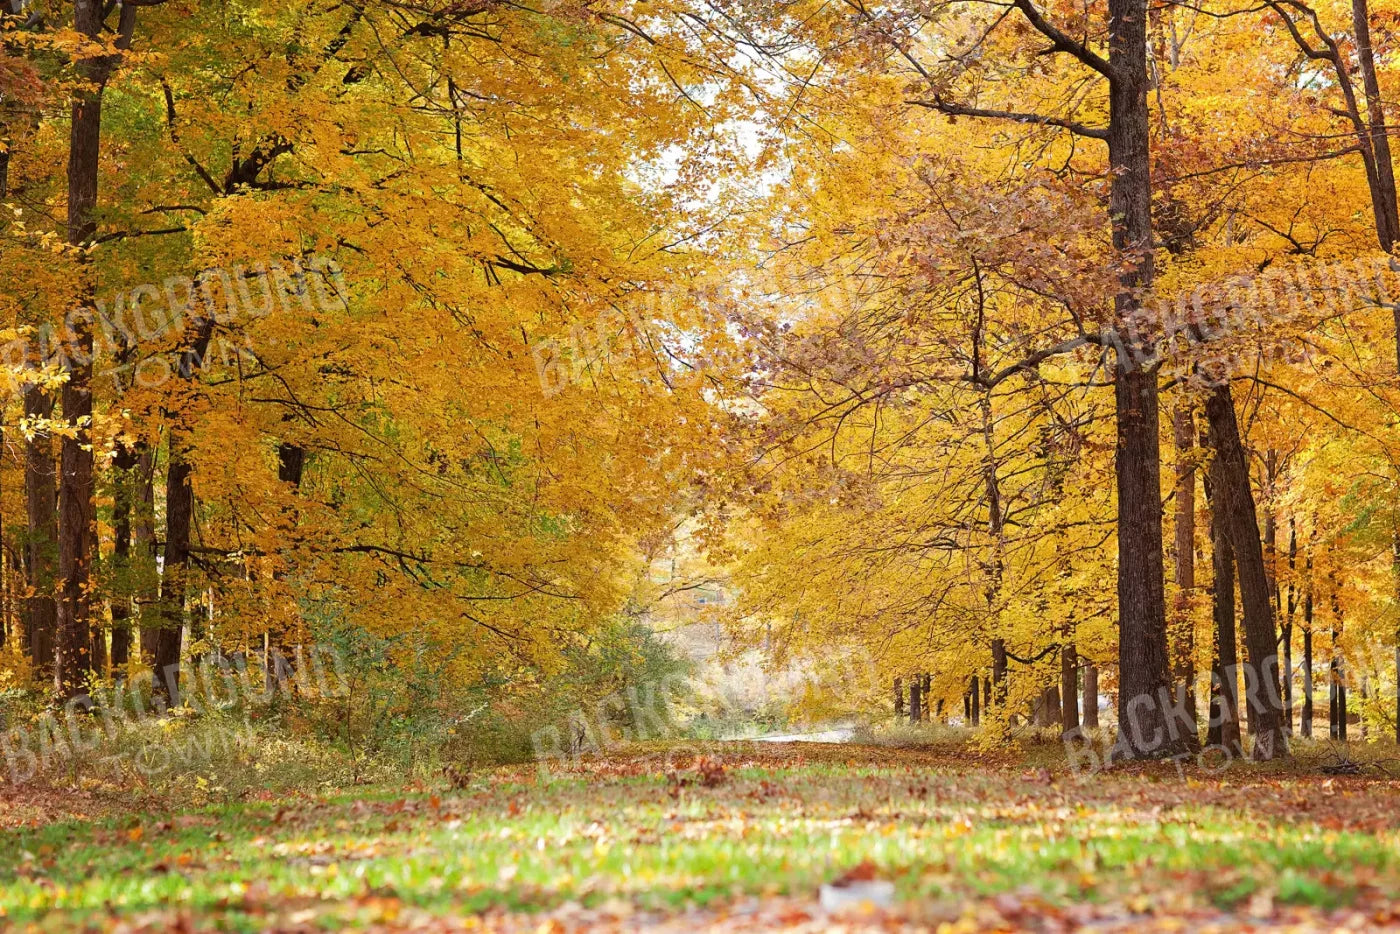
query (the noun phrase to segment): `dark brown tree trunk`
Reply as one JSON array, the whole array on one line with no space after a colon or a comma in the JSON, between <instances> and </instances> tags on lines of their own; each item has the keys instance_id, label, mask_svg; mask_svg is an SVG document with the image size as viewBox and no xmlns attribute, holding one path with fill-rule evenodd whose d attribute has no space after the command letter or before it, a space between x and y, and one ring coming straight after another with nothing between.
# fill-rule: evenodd
<instances>
[{"instance_id":1,"label":"dark brown tree trunk","mask_svg":"<svg viewBox=\"0 0 1400 934\"><path fill-rule=\"evenodd\" d=\"M1176 754L1185 748L1163 706L1170 693L1165 607L1160 474L1158 382L1156 372L1141 365L1149 357L1150 339L1129 327L1138 317L1140 296L1151 291L1154 282L1150 163L1146 0L1109 0L1109 163L1114 166L1110 186L1110 215L1113 244L1123 263L1114 316L1122 343L1115 378L1117 443L1115 465L1118 501L1119 737L1114 756L1141 758Z\"/></svg>"},{"instance_id":2,"label":"dark brown tree trunk","mask_svg":"<svg viewBox=\"0 0 1400 934\"><path fill-rule=\"evenodd\" d=\"M299 489L303 479L306 451L299 445L285 441L278 444L278 477L281 482L288 485L294 495ZM292 653L289 643L293 634L285 632L275 632L269 631L266 637L271 654L289 657ZM267 685L269 690L275 689L278 682L276 658L269 658L265 660ZM288 528L295 528L299 522L299 511L294 504L287 518ZM282 579L285 573L281 569L274 571L274 579Z\"/></svg>"},{"instance_id":3,"label":"dark brown tree trunk","mask_svg":"<svg viewBox=\"0 0 1400 934\"><path fill-rule=\"evenodd\" d=\"M910 722L916 724L922 720L922 683L920 675L915 675L910 680Z\"/></svg>"},{"instance_id":4,"label":"dark brown tree trunk","mask_svg":"<svg viewBox=\"0 0 1400 934\"><path fill-rule=\"evenodd\" d=\"M108 636L106 627L94 621L89 632L90 660L90 670L96 674L102 675L108 671L109 664L108 645Z\"/></svg>"},{"instance_id":5,"label":"dark brown tree trunk","mask_svg":"<svg viewBox=\"0 0 1400 934\"><path fill-rule=\"evenodd\" d=\"M1303 698L1300 716L1300 735L1309 738L1313 737L1314 703L1314 666L1313 643L1314 597L1312 574L1313 566L1311 546L1309 547L1305 561L1306 576L1303 607Z\"/></svg>"},{"instance_id":6,"label":"dark brown tree trunk","mask_svg":"<svg viewBox=\"0 0 1400 934\"><path fill-rule=\"evenodd\" d=\"M930 721L932 716L932 705L930 701L931 693L931 674L925 673L922 677L922 693L924 701L922 714L923 713L923 721Z\"/></svg>"},{"instance_id":7,"label":"dark brown tree trunk","mask_svg":"<svg viewBox=\"0 0 1400 934\"><path fill-rule=\"evenodd\" d=\"M1273 503L1278 475L1278 458L1276 450L1268 449L1265 454L1264 462L1265 466L1264 511L1262 545L1266 578L1274 619L1278 622L1282 616L1281 597L1277 573L1278 564L1277 531L1273 508ZM1276 668L1275 677L1281 682L1283 671L1281 648L1283 623L1277 632L1274 653ZM1279 698L1279 715L1281 728L1286 738L1290 733L1283 692L1286 688L1281 686Z\"/></svg>"},{"instance_id":8,"label":"dark brown tree trunk","mask_svg":"<svg viewBox=\"0 0 1400 934\"><path fill-rule=\"evenodd\" d=\"M304 474L305 454L305 449L299 445L283 442L278 447L279 474L279 481L290 484L294 489L299 488Z\"/></svg>"},{"instance_id":9,"label":"dark brown tree trunk","mask_svg":"<svg viewBox=\"0 0 1400 934\"><path fill-rule=\"evenodd\" d=\"M1397 205L1397 190L1389 143L1382 95L1378 79L1370 30L1367 0L1352 0L1353 27L1355 32L1357 60L1362 77L1366 103L1367 133L1374 164L1373 174L1367 174L1373 196L1373 212L1376 220L1378 240L1383 250L1389 253L1400 235L1400 209Z\"/></svg>"},{"instance_id":10,"label":"dark brown tree trunk","mask_svg":"<svg viewBox=\"0 0 1400 934\"><path fill-rule=\"evenodd\" d=\"M1212 464L1210 488L1213 518L1211 524L1213 578L1212 591L1212 612L1216 633L1214 686L1208 741L1211 745L1223 748L1233 758L1242 757L1243 750L1239 721L1237 662L1236 651L1234 565L1231 543L1222 521L1215 516L1214 504L1218 494L1217 461Z\"/></svg>"},{"instance_id":11,"label":"dark brown tree trunk","mask_svg":"<svg viewBox=\"0 0 1400 934\"><path fill-rule=\"evenodd\" d=\"M1334 565L1333 569L1329 570L1330 602L1333 620L1330 670L1331 696L1331 738L1345 742L1348 738L1347 731L1347 713L1346 670L1341 651L1340 642L1343 632L1343 618L1340 602L1339 589Z\"/></svg>"},{"instance_id":12,"label":"dark brown tree trunk","mask_svg":"<svg viewBox=\"0 0 1400 934\"><path fill-rule=\"evenodd\" d=\"M1073 733L1079 729L1078 668L1078 659L1075 647L1072 643L1067 643L1061 650L1061 690L1062 710L1061 725L1063 733Z\"/></svg>"},{"instance_id":13,"label":"dark brown tree trunk","mask_svg":"<svg viewBox=\"0 0 1400 934\"><path fill-rule=\"evenodd\" d=\"M896 721L902 720L905 712L904 706L903 683L901 677L895 677L893 682L894 694L894 706Z\"/></svg>"},{"instance_id":14,"label":"dark brown tree trunk","mask_svg":"<svg viewBox=\"0 0 1400 934\"><path fill-rule=\"evenodd\" d=\"M156 521L154 505L155 465L155 453L147 443L141 441L137 446L137 461L134 478L136 485L134 507L133 562L140 563L134 584L135 600L140 612L140 648L142 660L154 667L160 631L160 620L157 608L160 584L157 569L159 546L156 537Z\"/></svg>"},{"instance_id":15,"label":"dark brown tree trunk","mask_svg":"<svg viewBox=\"0 0 1400 934\"><path fill-rule=\"evenodd\" d=\"M1367 175L1371 190L1378 242L1385 252L1391 253L1400 237L1400 207L1397 203L1397 191L1383 99L1379 83L1370 28L1367 0L1352 0L1352 15L1356 41L1356 54L1365 92L1368 136L1374 167ZM1395 632L1396 693L1395 700L1395 741L1400 745L1400 625ZM1392 547L1395 554L1394 572L1396 589L1400 591L1400 527L1392 532ZM1396 370L1400 373L1400 304L1392 307L1395 341ZM1368 153L1362 146L1363 157Z\"/></svg>"},{"instance_id":16,"label":"dark brown tree trunk","mask_svg":"<svg viewBox=\"0 0 1400 934\"><path fill-rule=\"evenodd\" d=\"M1180 404L1173 413L1173 433L1176 451L1174 510L1174 556L1177 597L1173 622L1175 671L1179 696L1192 723L1198 721L1195 694L1195 621L1191 612L1191 604L1196 588L1195 561L1195 518L1196 502L1195 425L1191 408L1186 404ZM1193 749L1199 746L1198 733L1187 737Z\"/></svg>"},{"instance_id":17,"label":"dark brown tree trunk","mask_svg":"<svg viewBox=\"0 0 1400 934\"><path fill-rule=\"evenodd\" d=\"M1001 639L993 639L991 644L992 654L992 677L993 691L991 701L986 705L989 709L994 704L998 707L1004 706L1007 695L1006 679L1007 675L1007 657L1005 641Z\"/></svg>"},{"instance_id":18,"label":"dark brown tree trunk","mask_svg":"<svg viewBox=\"0 0 1400 934\"><path fill-rule=\"evenodd\" d=\"M1337 665L1334 655L1331 664L1331 672L1329 678L1329 738L1336 741L1339 737L1338 716L1338 688L1336 671Z\"/></svg>"},{"instance_id":19,"label":"dark brown tree trunk","mask_svg":"<svg viewBox=\"0 0 1400 934\"><path fill-rule=\"evenodd\" d=\"M1086 662L1083 675L1084 679L1083 690L1084 701L1083 708L1083 726L1087 729L1095 729L1099 728L1098 705L1098 668L1091 662Z\"/></svg>"},{"instance_id":20,"label":"dark brown tree trunk","mask_svg":"<svg viewBox=\"0 0 1400 934\"><path fill-rule=\"evenodd\" d=\"M1359 687L1361 701L1359 713L1359 723L1360 739L1364 742L1368 736L1368 729L1365 717L1365 713L1369 696L1368 676L1363 673L1360 678Z\"/></svg>"},{"instance_id":21,"label":"dark brown tree trunk","mask_svg":"<svg viewBox=\"0 0 1400 934\"><path fill-rule=\"evenodd\" d=\"M112 625L111 646L111 662L115 675L129 662L132 642L132 611L133 571L131 558L133 501L135 497L136 481L134 474L138 461L136 451L124 444L119 444L113 461L114 479L113 514L113 553L110 565L114 588L110 603Z\"/></svg>"},{"instance_id":22,"label":"dark brown tree trunk","mask_svg":"<svg viewBox=\"0 0 1400 934\"><path fill-rule=\"evenodd\" d=\"M56 577L57 555L57 498L55 464L51 435L47 430L33 431L25 443L25 483L28 536L26 543L28 582L33 594L27 601L26 637L30 657L37 671L52 681L57 626ZM53 413L53 398L31 383L23 388L24 417L35 420L49 420Z\"/></svg>"},{"instance_id":23,"label":"dark brown tree trunk","mask_svg":"<svg viewBox=\"0 0 1400 934\"><path fill-rule=\"evenodd\" d=\"M1229 537L1239 585L1244 622L1246 655L1245 674L1245 698L1251 726L1255 727L1254 759L1265 760L1288 756L1287 743L1283 730L1282 705L1278 679L1277 632L1245 452L1240 437L1229 387L1227 383L1212 389L1205 404L1210 437L1215 454L1212 507L1217 522L1223 526Z\"/></svg>"},{"instance_id":24,"label":"dark brown tree trunk","mask_svg":"<svg viewBox=\"0 0 1400 934\"><path fill-rule=\"evenodd\" d=\"M87 592L96 537L94 487L94 462L91 433L92 403L93 339L90 320L76 315L71 332L64 335L67 378L62 391L63 418L74 431L64 436L60 445L58 508L58 569L59 587L55 685L61 699L83 692L85 675L92 665L91 616ZM75 247L87 247L96 231L95 210L97 202L102 99L106 83L119 59L111 54L79 59L76 70L88 85L77 92L72 104L67 182L68 194L67 239ZM92 40L103 39L104 6L97 0L74 0L74 31ZM134 29L136 6L132 4L120 6L116 49L127 49ZM91 291L90 271L83 269L85 293Z\"/></svg>"},{"instance_id":25,"label":"dark brown tree trunk","mask_svg":"<svg viewBox=\"0 0 1400 934\"><path fill-rule=\"evenodd\" d=\"M1035 726L1043 728L1059 727L1062 717L1062 708L1058 686L1051 686L1044 689L1034 705L1033 715Z\"/></svg>"},{"instance_id":26,"label":"dark brown tree trunk","mask_svg":"<svg viewBox=\"0 0 1400 934\"><path fill-rule=\"evenodd\" d=\"M1297 593L1296 570L1297 546L1296 522L1293 516L1289 517L1289 543L1288 560L1289 578L1286 590L1285 612L1281 637L1283 656L1283 694L1285 731L1292 736L1294 720L1293 683L1294 671L1293 667L1292 644L1295 617L1297 609Z\"/></svg>"},{"instance_id":27,"label":"dark brown tree trunk","mask_svg":"<svg viewBox=\"0 0 1400 934\"><path fill-rule=\"evenodd\" d=\"M180 413L175 413L169 429L167 478L166 483L166 528L161 606L161 624L155 660L156 679L165 697L173 706L179 704L180 655L183 630L186 620L185 606L194 504L191 476L192 470L187 451L189 428L182 423ZM204 318L193 324L189 346L181 353L178 370L179 377L188 383L193 380L207 353L214 325L213 318Z\"/></svg>"}]
</instances>

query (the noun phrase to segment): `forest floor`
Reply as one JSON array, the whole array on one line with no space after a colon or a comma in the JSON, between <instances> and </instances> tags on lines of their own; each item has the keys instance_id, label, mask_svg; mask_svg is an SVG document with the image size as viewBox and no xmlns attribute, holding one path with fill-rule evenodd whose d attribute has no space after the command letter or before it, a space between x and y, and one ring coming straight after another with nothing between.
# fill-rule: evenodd
<instances>
[{"instance_id":1,"label":"forest floor","mask_svg":"<svg viewBox=\"0 0 1400 934\"><path fill-rule=\"evenodd\" d=\"M526 766L478 772L449 787L384 788L226 803L178 813L134 812L105 801L57 798L28 800L6 789L0 812L0 927L49 931L284 930L835 930L1400 930L1400 780L1241 764L1214 776L1161 763L1089 774L966 751L757 744L640 747L555 768L547 778ZM866 904L833 916L819 907L818 889L852 871L894 883L895 897L888 909Z\"/></svg>"}]
</instances>

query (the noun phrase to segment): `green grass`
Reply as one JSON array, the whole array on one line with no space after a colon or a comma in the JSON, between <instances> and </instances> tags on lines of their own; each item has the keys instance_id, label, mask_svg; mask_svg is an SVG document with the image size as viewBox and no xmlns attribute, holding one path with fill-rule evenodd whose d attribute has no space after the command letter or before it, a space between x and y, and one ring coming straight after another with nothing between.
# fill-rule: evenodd
<instances>
[{"instance_id":1,"label":"green grass","mask_svg":"<svg viewBox=\"0 0 1400 934\"><path fill-rule=\"evenodd\" d=\"M745 753L715 788L691 784L677 789L651 760L602 760L542 784L524 768L486 773L461 792L408 793L382 787L346 795L220 806L174 815L122 815L0 832L0 910L9 921L66 930L81 922L184 909L207 924L237 930L263 928L269 917L308 912L327 928L366 924L414 906L434 913L549 909L571 901L590 906L621 899L640 909L664 911L724 902L740 894L810 897L821 883L866 860L895 883L904 904L950 904L1006 892L1033 893L1051 903L1121 904L1127 913L1167 902L1185 908L1230 909L1265 890L1275 903L1333 908L1400 884L1400 799L1392 782L1271 777L1242 766L1223 780L1178 779L1173 771L1055 778L883 748Z\"/></svg>"}]
</instances>

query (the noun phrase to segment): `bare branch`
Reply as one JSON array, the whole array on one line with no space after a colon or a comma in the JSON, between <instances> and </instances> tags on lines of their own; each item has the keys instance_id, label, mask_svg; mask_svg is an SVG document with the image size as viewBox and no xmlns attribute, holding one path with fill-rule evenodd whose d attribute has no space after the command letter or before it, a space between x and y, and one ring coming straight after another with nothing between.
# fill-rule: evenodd
<instances>
[{"instance_id":1,"label":"bare branch","mask_svg":"<svg viewBox=\"0 0 1400 934\"><path fill-rule=\"evenodd\" d=\"M962 116L1008 120L1014 122L1055 127L1067 130L1077 135L1100 140L1108 140L1107 128L1095 127L1063 118L1038 114L972 107L947 101L938 96L931 101L914 99L905 101L906 103L938 111L951 116Z\"/></svg>"},{"instance_id":2,"label":"bare branch","mask_svg":"<svg viewBox=\"0 0 1400 934\"><path fill-rule=\"evenodd\" d=\"M1114 78L1115 72L1110 62L1091 50L1085 45L1062 31L1043 16L1030 0L1013 0L1013 4L1039 32L1051 40L1053 44L1053 51L1067 53L1110 80Z\"/></svg>"}]
</instances>

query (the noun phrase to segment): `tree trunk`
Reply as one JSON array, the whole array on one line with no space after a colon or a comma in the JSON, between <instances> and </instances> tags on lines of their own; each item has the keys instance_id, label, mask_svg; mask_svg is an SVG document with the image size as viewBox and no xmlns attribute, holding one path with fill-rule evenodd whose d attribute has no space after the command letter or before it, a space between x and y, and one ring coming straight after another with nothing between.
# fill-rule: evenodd
<instances>
[{"instance_id":1,"label":"tree trunk","mask_svg":"<svg viewBox=\"0 0 1400 934\"><path fill-rule=\"evenodd\" d=\"M133 571L131 558L133 501L135 497L136 481L134 474L138 461L136 451L124 444L119 444L114 458L113 553L110 565L112 582L114 587L110 602L112 624L111 647L111 664L115 676L129 663L132 640L131 620L132 612Z\"/></svg>"},{"instance_id":2,"label":"tree trunk","mask_svg":"<svg viewBox=\"0 0 1400 934\"><path fill-rule=\"evenodd\" d=\"M1124 266L1115 303L1115 322L1123 345L1118 354L1115 387L1117 441L1115 467L1118 502L1119 738L1113 755L1137 758L1171 755L1185 749L1162 703L1169 695L1161 510L1158 385L1156 372L1140 365L1149 355L1149 341L1128 327L1137 317L1140 296L1151 291L1154 279L1151 206L1146 0L1109 0L1109 109L1110 215L1113 244Z\"/></svg>"},{"instance_id":3,"label":"tree trunk","mask_svg":"<svg viewBox=\"0 0 1400 934\"><path fill-rule=\"evenodd\" d=\"M71 698L84 690L84 674L92 667L92 636L87 591L96 536L94 473L91 428L92 414L93 336L89 319L76 315L69 333L65 333L64 363L68 377L62 389L63 418L73 430L61 439L58 502L58 571L59 585L55 675L55 685L60 698ZM117 54L78 59L77 71L87 84L77 92L72 103L67 178L67 241L72 246L86 249L96 232L95 209L97 203L103 93L107 81L120 58ZM103 40L104 9L100 0L74 0L74 30L93 41ZM128 48L135 25L136 5L121 5L115 46L119 51ZM81 269L84 293L91 293L92 285L89 270Z\"/></svg>"},{"instance_id":4,"label":"tree trunk","mask_svg":"<svg viewBox=\"0 0 1400 934\"><path fill-rule=\"evenodd\" d=\"M1278 581L1278 559L1277 530L1273 505L1278 477L1278 453L1271 448L1264 453L1265 483L1262 492L1264 504L1262 547L1264 558L1265 574L1274 618L1278 623L1274 653L1277 683L1282 682L1284 670L1283 657L1286 653L1281 646L1287 631L1281 604L1281 593ZM1285 738L1291 732L1284 695L1287 689L1286 684L1280 684L1279 707L1280 724Z\"/></svg>"},{"instance_id":5,"label":"tree trunk","mask_svg":"<svg viewBox=\"0 0 1400 934\"><path fill-rule=\"evenodd\" d=\"M179 702L180 656L182 634L185 622L185 605L194 503L187 447L188 429L177 414L170 424L169 432L166 492L166 528L161 608L161 624L155 660L157 680L167 701L174 707ZM214 325L212 317L196 322L192 329L190 346L181 353L178 371L180 379L188 382L194 379L196 368L205 360Z\"/></svg>"},{"instance_id":6,"label":"tree trunk","mask_svg":"<svg viewBox=\"0 0 1400 934\"><path fill-rule=\"evenodd\" d=\"M1389 253L1400 236L1400 210L1397 206L1397 191L1382 97L1378 79L1370 30L1367 0L1352 0L1353 27L1355 32L1357 57L1365 94L1367 126L1371 154L1374 160L1374 175L1368 174L1368 182L1372 190L1373 210L1377 227L1378 240L1383 250Z\"/></svg>"},{"instance_id":7,"label":"tree trunk","mask_svg":"<svg viewBox=\"0 0 1400 934\"><path fill-rule=\"evenodd\" d=\"M141 442L137 444L136 487L134 514L133 543L134 549L133 562L140 562L135 583L135 595L140 615L140 649L143 661L154 667L158 646L160 623L157 609L159 585L157 570L159 547L156 537L156 521L154 505L155 453L147 443Z\"/></svg>"},{"instance_id":8,"label":"tree trunk","mask_svg":"<svg viewBox=\"0 0 1400 934\"><path fill-rule=\"evenodd\" d=\"M1296 518L1289 516L1289 543L1288 560L1289 578L1286 592L1285 613L1282 628L1281 639L1283 655L1283 686L1284 724L1286 733L1291 736L1294 728L1294 699L1292 642L1297 605L1296 563L1297 549Z\"/></svg>"},{"instance_id":9,"label":"tree trunk","mask_svg":"<svg viewBox=\"0 0 1400 934\"><path fill-rule=\"evenodd\" d=\"M1331 651L1331 724L1330 728L1331 738L1345 742L1348 738L1347 731L1347 710L1346 671L1340 648L1340 642L1343 631L1343 618L1340 604L1339 591L1334 564L1333 569L1329 570L1330 599L1333 621Z\"/></svg>"},{"instance_id":10,"label":"tree trunk","mask_svg":"<svg viewBox=\"0 0 1400 934\"><path fill-rule=\"evenodd\" d=\"M916 675L910 679L910 724L916 724L922 720L922 689L920 676Z\"/></svg>"},{"instance_id":11,"label":"tree trunk","mask_svg":"<svg viewBox=\"0 0 1400 934\"><path fill-rule=\"evenodd\" d=\"M1099 728L1098 705L1098 668L1091 662L1086 662L1083 675L1084 679L1083 692L1084 699L1083 714L1083 726L1087 729L1095 729Z\"/></svg>"},{"instance_id":12,"label":"tree trunk","mask_svg":"<svg viewBox=\"0 0 1400 934\"><path fill-rule=\"evenodd\" d=\"M896 721L902 720L905 712L904 707L903 684L901 677L895 677L893 681L894 695L894 708Z\"/></svg>"},{"instance_id":13,"label":"tree trunk","mask_svg":"<svg viewBox=\"0 0 1400 934\"><path fill-rule=\"evenodd\" d=\"M296 444L283 441L278 444L278 480L289 486L292 493L297 493L303 479L306 453L304 448ZM278 633L268 631L267 644L271 652L286 657L292 654L289 644L291 634L285 631ZM276 660L268 657L265 661L268 690L275 690L277 685ZM299 510L293 505L287 518L288 527L294 529L299 523ZM284 570L276 569L273 577L279 580L284 577Z\"/></svg>"},{"instance_id":14,"label":"tree trunk","mask_svg":"<svg viewBox=\"0 0 1400 934\"><path fill-rule=\"evenodd\" d=\"M1178 695L1193 723L1197 721L1195 694L1195 623L1190 606L1196 589L1195 568L1195 552L1196 468L1194 457L1195 426L1191 408L1184 403L1175 408L1173 416L1173 434L1176 450L1175 481L1174 544L1175 582L1177 587L1177 598L1173 620L1174 640L1173 652ZM1193 748L1200 746L1198 735L1187 737Z\"/></svg>"},{"instance_id":15,"label":"tree trunk","mask_svg":"<svg viewBox=\"0 0 1400 934\"><path fill-rule=\"evenodd\" d=\"M931 693L931 674L925 673L922 677L923 712L923 721L930 721L932 717L932 705L930 701Z\"/></svg>"},{"instance_id":16,"label":"tree trunk","mask_svg":"<svg viewBox=\"0 0 1400 934\"><path fill-rule=\"evenodd\" d=\"M1309 547L1305 563L1306 575L1303 609L1303 698L1300 716L1300 735L1310 739L1313 735L1314 703L1314 667L1313 644L1314 600L1312 576L1313 565L1311 547Z\"/></svg>"},{"instance_id":17,"label":"tree trunk","mask_svg":"<svg viewBox=\"0 0 1400 934\"><path fill-rule=\"evenodd\" d=\"M1395 648L1394 652L1396 676L1394 742L1400 747L1400 623L1398 623L1394 632L1395 642ZM1392 530L1392 582L1397 591L1396 596L1400 600L1400 524ZM1396 340L1400 340L1399 332Z\"/></svg>"},{"instance_id":18,"label":"tree trunk","mask_svg":"<svg viewBox=\"0 0 1400 934\"><path fill-rule=\"evenodd\" d=\"M1359 726L1360 738L1363 742L1367 739L1368 731L1365 715L1369 695L1368 684L1368 676L1363 673L1360 678L1359 686L1361 702L1359 713Z\"/></svg>"},{"instance_id":19,"label":"tree trunk","mask_svg":"<svg viewBox=\"0 0 1400 934\"><path fill-rule=\"evenodd\" d=\"M1059 726L1062 719L1062 706L1058 686L1053 685L1044 689L1036 702L1033 712L1034 723L1038 728L1049 728Z\"/></svg>"},{"instance_id":20,"label":"tree trunk","mask_svg":"<svg viewBox=\"0 0 1400 934\"><path fill-rule=\"evenodd\" d=\"M1061 727L1063 733L1071 734L1079 729L1078 670L1078 659L1075 647L1072 643L1067 643L1061 650L1061 684L1060 688L1062 705Z\"/></svg>"},{"instance_id":21,"label":"tree trunk","mask_svg":"<svg viewBox=\"0 0 1400 934\"><path fill-rule=\"evenodd\" d=\"M1007 655L1004 639L993 639L991 644L992 654L992 676L993 691L991 701L986 706L990 709L993 703L999 707L1004 706L1007 695Z\"/></svg>"},{"instance_id":22,"label":"tree trunk","mask_svg":"<svg viewBox=\"0 0 1400 934\"><path fill-rule=\"evenodd\" d=\"M1234 560L1230 540L1223 523L1214 513L1214 504L1218 497L1218 460L1212 463L1211 501L1213 518L1211 524L1213 577L1212 592L1212 608L1216 634L1214 689L1208 741L1211 745L1221 747L1233 758L1242 757L1243 750L1239 721L1235 620Z\"/></svg>"},{"instance_id":23,"label":"tree trunk","mask_svg":"<svg viewBox=\"0 0 1400 934\"><path fill-rule=\"evenodd\" d=\"M1378 243L1385 252L1391 253L1400 237L1400 207L1397 203L1397 191L1383 99L1378 78L1370 29L1367 0L1352 0L1352 16L1356 42L1356 55L1363 82L1366 102L1368 139L1374 167L1366 174L1371 191ZM1400 625L1395 632L1396 687L1395 706L1395 740L1400 745ZM1396 368L1400 373L1400 304L1392 307L1394 329ZM1392 547L1395 554L1396 587L1400 590L1400 527L1392 532ZM1367 155L1367 147L1362 145L1363 158Z\"/></svg>"},{"instance_id":24,"label":"tree trunk","mask_svg":"<svg viewBox=\"0 0 1400 934\"><path fill-rule=\"evenodd\" d=\"M47 430L33 431L25 443L25 483L28 538L26 545L29 586L33 593L27 601L26 639L31 660L38 672L52 680L57 626L56 580L57 548L57 498L55 464L51 436ZM29 384L22 391L26 419L47 420L53 416L54 400L37 385Z\"/></svg>"},{"instance_id":25,"label":"tree trunk","mask_svg":"<svg viewBox=\"0 0 1400 934\"><path fill-rule=\"evenodd\" d=\"M1246 663L1245 697L1251 725L1255 727L1254 759L1265 760L1288 756L1282 721L1282 702L1279 690L1277 662L1277 632L1274 625L1273 604L1268 581L1245 453L1241 441L1229 387L1227 382L1215 388L1206 399L1206 413L1216 468L1212 506L1217 521L1228 534L1239 584L1245 631Z\"/></svg>"},{"instance_id":26,"label":"tree trunk","mask_svg":"<svg viewBox=\"0 0 1400 934\"><path fill-rule=\"evenodd\" d=\"M978 727L980 724L980 714L979 691L980 680L975 674L972 678L971 685L969 692L970 704L970 722L972 727Z\"/></svg>"}]
</instances>

